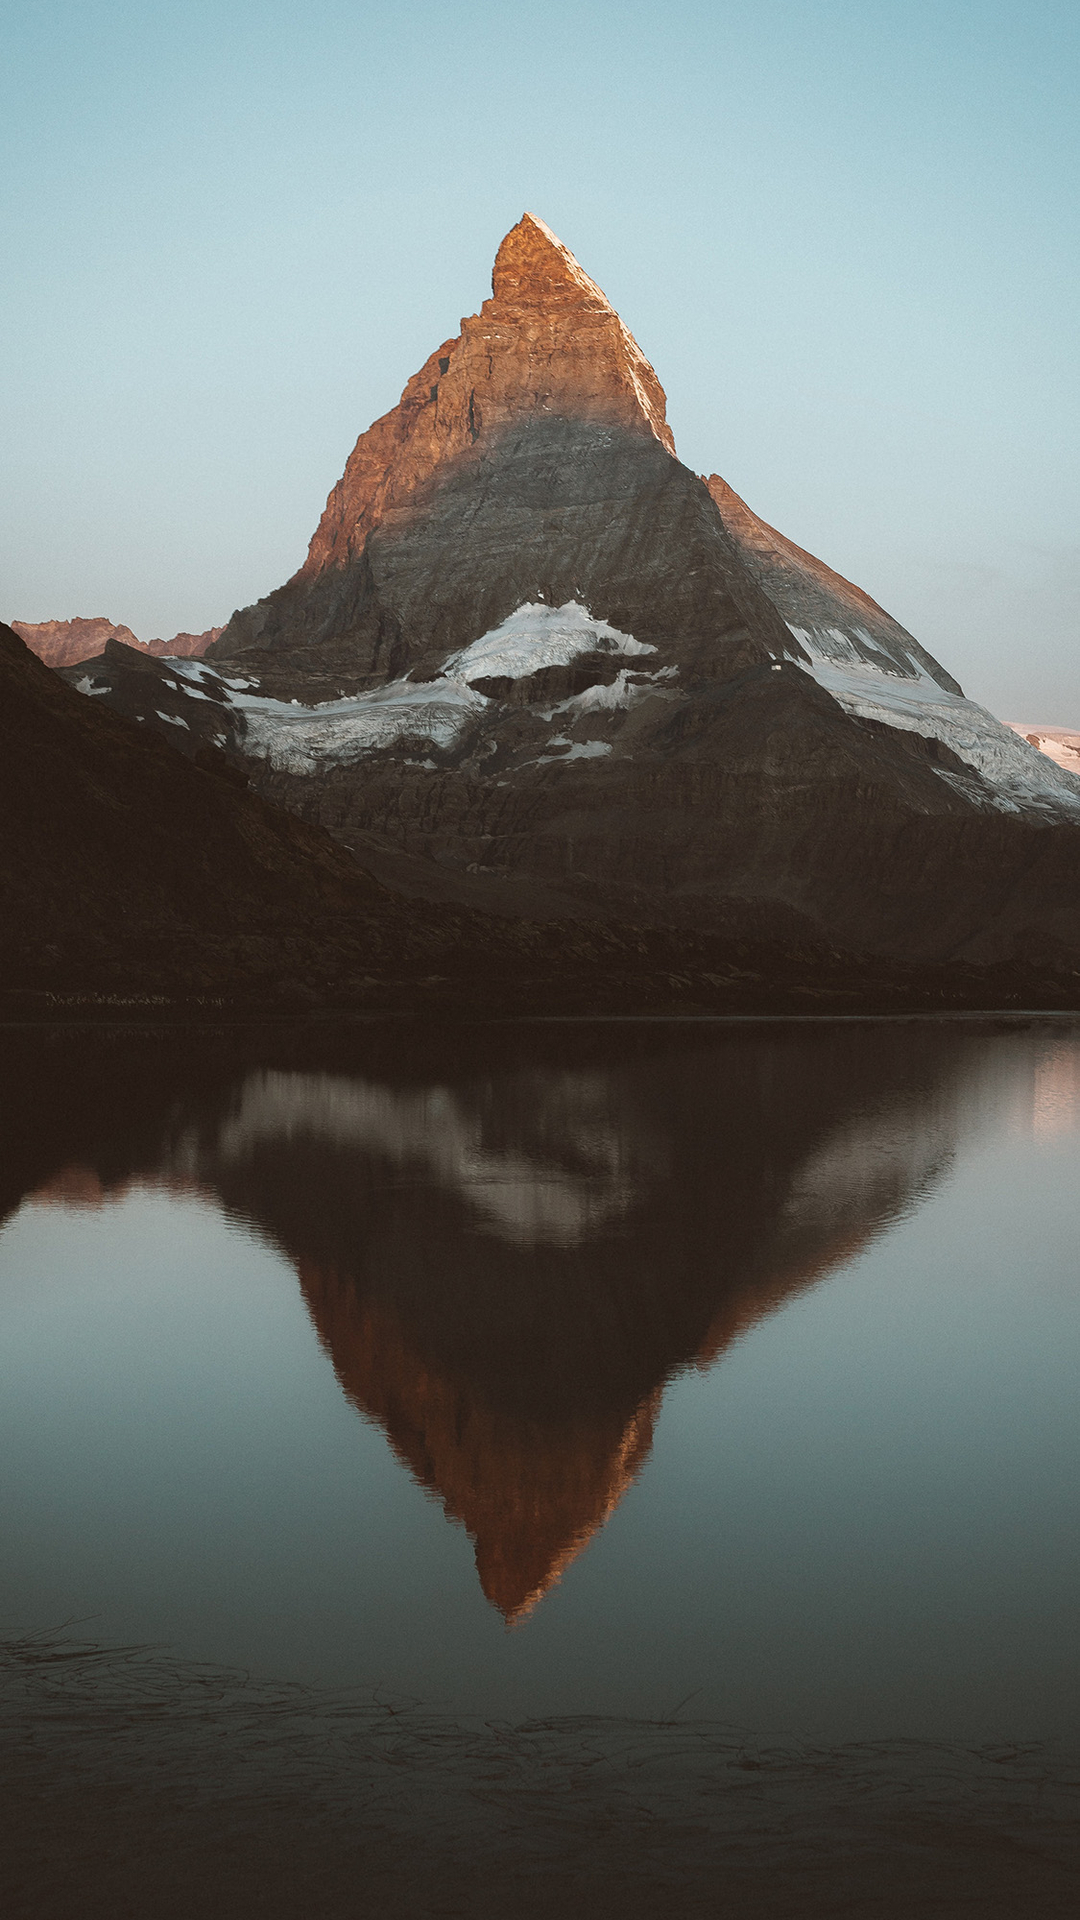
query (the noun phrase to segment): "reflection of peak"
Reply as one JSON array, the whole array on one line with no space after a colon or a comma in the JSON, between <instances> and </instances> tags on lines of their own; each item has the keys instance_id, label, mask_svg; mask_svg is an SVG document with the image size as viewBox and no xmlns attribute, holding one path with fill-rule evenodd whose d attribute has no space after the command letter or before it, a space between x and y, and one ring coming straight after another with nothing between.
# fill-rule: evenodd
<instances>
[{"instance_id":1,"label":"reflection of peak","mask_svg":"<svg viewBox=\"0 0 1080 1920\"><path fill-rule=\"evenodd\" d=\"M312 1318L342 1387L358 1410L380 1422L397 1454L421 1485L439 1497L448 1516L464 1525L474 1542L478 1575L484 1595L510 1621L521 1619L558 1578L612 1511L635 1476L649 1448L658 1394L625 1420L617 1413L584 1415L568 1422L516 1417L512 1409L488 1403L469 1382L437 1368L417 1352L392 1305L362 1297L348 1277L302 1262L298 1274Z\"/></svg>"},{"instance_id":2,"label":"reflection of peak","mask_svg":"<svg viewBox=\"0 0 1080 1920\"><path fill-rule=\"evenodd\" d=\"M507 1619L520 1619L601 1526L645 1460L664 1384L684 1367L709 1364L753 1325L857 1252L923 1193L948 1162L958 1136L989 1110L1061 1111L1076 1107L1074 1047L901 1026L661 1035L660 1030L543 1030L529 1037L477 1033L443 1067L392 1071L387 1050L350 1074L262 1067L257 1060L221 1074L211 1098L184 1094L186 1059L172 1072L148 1057L143 1080L119 1077L115 1053L74 1093L70 1069L20 1071L11 1164L23 1158L42 1196L83 1205L137 1180L213 1195L232 1217L252 1223L295 1264L311 1316L346 1395L381 1427L407 1468L472 1535L482 1590ZM104 1085L121 1110L112 1147L80 1152L79 1137L98 1139ZM59 1147L45 1152L24 1120L28 1083Z\"/></svg>"}]
</instances>

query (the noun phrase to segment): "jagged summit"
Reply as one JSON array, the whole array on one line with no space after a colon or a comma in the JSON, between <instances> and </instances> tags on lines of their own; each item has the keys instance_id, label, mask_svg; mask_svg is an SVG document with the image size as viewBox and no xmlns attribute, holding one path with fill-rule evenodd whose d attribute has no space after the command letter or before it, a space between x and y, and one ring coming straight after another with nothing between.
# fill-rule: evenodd
<instances>
[{"instance_id":1,"label":"jagged summit","mask_svg":"<svg viewBox=\"0 0 1080 1920\"><path fill-rule=\"evenodd\" d=\"M502 306L530 306L575 305L611 310L606 296L584 271L572 253L543 221L528 211L503 240L497 252L492 275L492 289L495 302Z\"/></svg>"},{"instance_id":2,"label":"jagged summit","mask_svg":"<svg viewBox=\"0 0 1080 1920\"><path fill-rule=\"evenodd\" d=\"M359 437L340 483L333 489L296 581L309 582L358 558L375 529L396 524L425 502L431 485L466 463L474 465L489 457L507 432L531 421L541 425L561 417L655 437L672 454L675 445L666 421L666 398L654 370L606 298L544 222L527 213L501 243L493 269L493 294L477 314L462 319L460 335L442 343L405 387L397 406ZM226 633L228 651L236 629Z\"/></svg>"}]
</instances>

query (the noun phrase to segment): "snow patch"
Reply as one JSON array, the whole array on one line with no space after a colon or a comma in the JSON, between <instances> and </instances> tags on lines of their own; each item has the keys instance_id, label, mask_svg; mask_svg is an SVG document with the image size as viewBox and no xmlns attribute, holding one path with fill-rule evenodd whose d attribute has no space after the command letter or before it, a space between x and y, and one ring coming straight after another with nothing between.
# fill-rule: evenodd
<instances>
[{"instance_id":1,"label":"snow patch","mask_svg":"<svg viewBox=\"0 0 1080 1920\"><path fill-rule=\"evenodd\" d=\"M590 740L586 742L575 742L562 758L566 760L596 758L612 753L612 743L596 740Z\"/></svg>"},{"instance_id":2,"label":"snow patch","mask_svg":"<svg viewBox=\"0 0 1080 1920\"><path fill-rule=\"evenodd\" d=\"M635 695L648 689L629 682L628 673L624 668L610 684L596 684L585 689L580 693L569 697L551 710L552 715L556 713L577 716L593 712L615 711L629 707Z\"/></svg>"},{"instance_id":3,"label":"snow patch","mask_svg":"<svg viewBox=\"0 0 1080 1920\"><path fill-rule=\"evenodd\" d=\"M611 741L607 739L576 739L572 746L563 733L553 733L547 747L567 747L567 753L544 753L534 760L525 760L525 766L565 766L566 760L599 760L606 753L611 753Z\"/></svg>"},{"instance_id":4,"label":"snow patch","mask_svg":"<svg viewBox=\"0 0 1080 1920\"><path fill-rule=\"evenodd\" d=\"M873 636L866 627L854 622L846 629L836 625L804 627L786 621L789 630L814 661L861 671L880 672L892 678L947 692L928 669L926 659L913 642L910 648L896 638L889 643Z\"/></svg>"},{"instance_id":5,"label":"snow patch","mask_svg":"<svg viewBox=\"0 0 1080 1920\"><path fill-rule=\"evenodd\" d=\"M279 699L257 692L258 681L239 674L221 674L207 660L170 658L165 684L191 699L208 701L236 715L240 723L237 745L278 772L305 776L401 745L413 749L408 764L434 771L437 764L424 749L452 750L482 715L500 710L471 684L486 677L518 679L591 653L628 658L654 655L657 649L594 617L576 600L555 608L538 601L521 604L501 625L449 656L437 677L419 684L404 677L354 695L305 705L297 698ZM562 704L571 718L625 708L642 688L622 669L610 686L595 686ZM607 742L560 743L568 749L563 758L594 758L611 751ZM189 725L177 716L157 713L166 724ZM79 685L84 692L109 691L91 686L89 677ZM674 670L669 668L647 678L669 678Z\"/></svg>"},{"instance_id":6,"label":"snow patch","mask_svg":"<svg viewBox=\"0 0 1080 1920\"><path fill-rule=\"evenodd\" d=\"M183 690L184 696L189 698L210 701L213 697L200 687L188 685L184 685ZM221 701L220 699L212 703L220 705ZM177 692L181 689L177 688Z\"/></svg>"},{"instance_id":7,"label":"snow patch","mask_svg":"<svg viewBox=\"0 0 1080 1920\"><path fill-rule=\"evenodd\" d=\"M242 697L235 703L245 711L246 726L243 749L266 759L275 771L306 775L331 765L345 765L404 740L426 742L443 749L452 747L466 727L491 704L462 680L447 678L417 685L401 679L361 695L302 709L288 703Z\"/></svg>"},{"instance_id":8,"label":"snow patch","mask_svg":"<svg viewBox=\"0 0 1080 1920\"><path fill-rule=\"evenodd\" d=\"M1080 779L1057 768L1012 729L971 700L943 688L915 661L910 676L870 665L858 654L842 662L838 651L822 652L816 631L790 627L810 656L809 666L799 663L848 713L940 741L993 788L992 803L1005 812L1034 812L1048 818L1080 818ZM942 768L940 777L972 798L955 775Z\"/></svg>"},{"instance_id":9,"label":"snow patch","mask_svg":"<svg viewBox=\"0 0 1080 1920\"><path fill-rule=\"evenodd\" d=\"M595 652L627 656L654 654L657 648L640 642L603 621L594 620L588 610L575 600L553 609L542 603L524 603L499 626L447 659L442 672L468 682L485 677L523 678L551 665L566 665L583 654Z\"/></svg>"},{"instance_id":10,"label":"snow patch","mask_svg":"<svg viewBox=\"0 0 1080 1920\"><path fill-rule=\"evenodd\" d=\"M612 712L630 707L636 699L657 691L656 683L668 680L677 674L678 669L673 667L646 674L637 673L630 679L631 670L622 669L610 684L595 684L544 711L541 716L549 721L557 715L568 715L572 722L577 718L590 713ZM671 698L671 694L665 690L660 697Z\"/></svg>"},{"instance_id":11,"label":"snow patch","mask_svg":"<svg viewBox=\"0 0 1080 1920\"><path fill-rule=\"evenodd\" d=\"M485 677L519 678L592 652L632 658L656 653L656 649L594 617L575 600L556 609L539 602L522 604L502 625L448 657L438 678L419 684L404 678L352 697L305 706L249 692L251 682L225 679L199 660L181 663L188 694L208 698L205 688L211 682L226 693L228 705L244 716L243 750L266 760L276 772L313 774L330 765L348 765L367 755L408 741L450 750L481 714L498 709L471 684ZM630 684L624 669L610 686L592 687L563 705L575 715L627 706L638 688ZM605 742L576 744L565 757L584 758L611 751ZM424 758L410 762L433 770L436 763Z\"/></svg>"},{"instance_id":12,"label":"snow patch","mask_svg":"<svg viewBox=\"0 0 1080 1920\"><path fill-rule=\"evenodd\" d=\"M183 682L183 691L196 697L207 698L203 685L211 685L217 692L240 693L249 689L252 683L249 679L222 674L201 659L182 659L170 658L170 671L178 676L177 685Z\"/></svg>"}]
</instances>

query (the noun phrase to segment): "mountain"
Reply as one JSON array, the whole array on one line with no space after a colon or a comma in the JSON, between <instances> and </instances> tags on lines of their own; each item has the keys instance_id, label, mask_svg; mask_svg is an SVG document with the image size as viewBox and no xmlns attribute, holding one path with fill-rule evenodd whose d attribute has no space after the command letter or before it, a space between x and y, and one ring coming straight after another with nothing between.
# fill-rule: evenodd
<instances>
[{"instance_id":1,"label":"mountain","mask_svg":"<svg viewBox=\"0 0 1080 1920\"><path fill-rule=\"evenodd\" d=\"M73 665L100 656L109 642L117 642L142 649L152 656L200 657L225 629L217 627L198 634L184 632L176 634L171 640L155 639L145 643L139 641L129 627L114 624L104 617L75 618L69 620L32 623L13 621L11 627L31 650L50 667L57 668Z\"/></svg>"},{"instance_id":2,"label":"mountain","mask_svg":"<svg viewBox=\"0 0 1080 1920\"><path fill-rule=\"evenodd\" d=\"M170 639L156 638L144 643L148 652L157 657L183 657L190 658L201 657L225 630L219 626L197 634L184 631L179 632Z\"/></svg>"},{"instance_id":3,"label":"mountain","mask_svg":"<svg viewBox=\"0 0 1080 1920\"><path fill-rule=\"evenodd\" d=\"M544 223L527 214L498 248L490 299L432 354L393 410L360 436L297 574L258 604L235 614L201 661L169 664L169 704L135 684L129 656L91 661L77 684L165 731L213 704L215 736L269 798L330 830L400 891L532 920L568 917L912 962L1050 966L1072 977L1080 951L1080 782L963 695L955 680L867 595L762 523L716 475L706 482L677 459L658 378L610 303Z\"/></svg>"}]
</instances>

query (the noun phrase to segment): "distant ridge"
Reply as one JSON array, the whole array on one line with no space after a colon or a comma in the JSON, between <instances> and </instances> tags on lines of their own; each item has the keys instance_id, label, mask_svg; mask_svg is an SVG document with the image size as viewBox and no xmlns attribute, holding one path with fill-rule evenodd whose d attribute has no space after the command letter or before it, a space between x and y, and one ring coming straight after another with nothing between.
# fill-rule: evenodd
<instances>
[{"instance_id":1,"label":"distant ridge","mask_svg":"<svg viewBox=\"0 0 1080 1920\"><path fill-rule=\"evenodd\" d=\"M218 627L196 634L181 632L167 640L158 638L142 643L128 626L113 623L103 616L34 623L11 621L11 628L46 665L56 668L77 664L102 654L108 641L117 641L158 657L201 657L225 629Z\"/></svg>"},{"instance_id":2,"label":"distant ridge","mask_svg":"<svg viewBox=\"0 0 1080 1920\"><path fill-rule=\"evenodd\" d=\"M1021 722L1009 722L1013 731L1060 767L1075 775L1080 774L1080 731Z\"/></svg>"}]
</instances>

